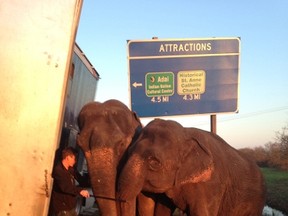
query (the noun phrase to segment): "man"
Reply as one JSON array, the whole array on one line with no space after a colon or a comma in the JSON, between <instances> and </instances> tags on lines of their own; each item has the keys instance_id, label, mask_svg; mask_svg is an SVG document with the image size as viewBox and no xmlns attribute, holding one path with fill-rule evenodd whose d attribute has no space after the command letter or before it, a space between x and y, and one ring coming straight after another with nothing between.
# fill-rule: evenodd
<instances>
[{"instance_id":1,"label":"man","mask_svg":"<svg viewBox=\"0 0 288 216\"><path fill-rule=\"evenodd\" d=\"M83 188L75 186L75 179L81 184L83 180L81 175L75 170L74 171L74 166L76 162L76 154L75 150L71 147L66 147L62 152L62 161L56 165L53 171L52 176L54 179L54 183L52 195L52 200L51 200L54 211L57 216L77 216L76 210L77 196L80 195L83 197L89 197L89 192Z\"/></svg>"}]
</instances>

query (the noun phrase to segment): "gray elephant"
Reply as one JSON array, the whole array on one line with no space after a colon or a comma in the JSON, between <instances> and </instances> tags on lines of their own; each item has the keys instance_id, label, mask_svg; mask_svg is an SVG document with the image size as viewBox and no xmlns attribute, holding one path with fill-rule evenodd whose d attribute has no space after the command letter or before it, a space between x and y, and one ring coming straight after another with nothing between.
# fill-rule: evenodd
<instances>
[{"instance_id":1,"label":"gray elephant","mask_svg":"<svg viewBox=\"0 0 288 216\"><path fill-rule=\"evenodd\" d=\"M80 132L77 138L77 143L84 152L87 162L93 193L99 198L96 198L100 211L101 215L108 216L117 215L117 202L114 200L115 196L116 180L118 171L121 167L122 161L126 150L131 143L138 130L142 128L141 122L135 113L130 111L124 104L116 100L109 100L103 103L92 102L85 105L81 110L78 117L78 123Z\"/></svg>"},{"instance_id":2,"label":"gray elephant","mask_svg":"<svg viewBox=\"0 0 288 216\"><path fill-rule=\"evenodd\" d=\"M136 139L142 127L141 123L136 114L128 109L128 107L118 100L109 100L103 103L97 102L92 102L85 105L81 110L78 117L78 122L80 133L77 138L77 143L83 151L88 165L88 169L92 186L93 192L96 197L100 212L102 216L110 216L119 215L119 203L122 201L116 199L116 184L118 175L124 164L126 159L127 159L126 154L128 146ZM156 214L160 215L169 209L159 203L157 206L154 201L158 198L153 194L145 194L139 193L137 199L137 209L138 215L153 216L155 212L161 212ZM132 212L129 216L136 215L136 199L134 203L128 202L125 204L131 206Z\"/></svg>"},{"instance_id":3,"label":"gray elephant","mask_svg":"<svg viewBox=\"0 0 288 216\"><path fill-rule=\"evenodd\" d=\"M187 215L200 216L261 216L265 201L265 184L261 172L256 164L251 161L240 152L228 145L225 141L215 134L194 128L185 128L174 121L155 119L143 128L139 137L129 150L129 158L122 171L118 183L119 198L127 200L134 200L138 193L141 191L156 193L165 193L177 207L187 213ZM129 215L130 208L123 203L121 210L123 215Z\"/></svg>"}]
</instances>

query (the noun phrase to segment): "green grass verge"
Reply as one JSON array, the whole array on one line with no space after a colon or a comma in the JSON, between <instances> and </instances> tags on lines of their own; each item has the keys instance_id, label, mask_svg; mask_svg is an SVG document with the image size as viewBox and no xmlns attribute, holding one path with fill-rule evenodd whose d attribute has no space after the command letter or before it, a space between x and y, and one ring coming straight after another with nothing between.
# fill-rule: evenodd
<instances>
[{"instance_id":1,"label":"green grass verge","mask_svg":"<svg viewBox=\"0 0 288 216\"><path fill-rule=\"evenodd\" d=\"M266 182L267 192L267 199L266 203L271 207L281 211L286 214L288 214L288 171L280 171L275 169L269 168L261 168L261 170L264 176Z\"/></svg>"}]
</instances>

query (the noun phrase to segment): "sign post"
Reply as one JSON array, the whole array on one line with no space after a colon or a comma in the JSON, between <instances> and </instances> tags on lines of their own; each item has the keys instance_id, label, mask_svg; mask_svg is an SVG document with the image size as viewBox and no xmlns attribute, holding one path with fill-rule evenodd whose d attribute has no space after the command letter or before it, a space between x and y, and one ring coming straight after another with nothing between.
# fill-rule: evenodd
<instances>
[{"instance_id":1,"label":"sign post","mask_svg":"<svg viewBox=\"0 0 288 216\"><path fill-rule=\"evenodd\" d=\"M230 112L238 112L239 67L240 43L240 38L205 38L203 39L189 39L157 40L131 41L128 42L128 60L130 80L131 109L141 117L173 116L178 115L205 114L210 114Z\"/></svg>"},{"instance_id":2,"label":"sign post","mask_svg":"<svg viewBox=\"0 0 288 216\"><path fill-rule=\"evenodd\" d=\"M216 134L217 132L217 128L216 127L217 123L216 120L216 115L210 115L210 130L211 132Z\"/></svg>"}]
</instances>

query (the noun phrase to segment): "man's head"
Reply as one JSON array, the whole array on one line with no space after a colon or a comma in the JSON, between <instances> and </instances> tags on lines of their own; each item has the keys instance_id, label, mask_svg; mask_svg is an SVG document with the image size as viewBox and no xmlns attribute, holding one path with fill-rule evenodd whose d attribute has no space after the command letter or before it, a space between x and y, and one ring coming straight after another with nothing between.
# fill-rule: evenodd
<instances>
[{"instance_id":1,"label":"man's head","mask_svg":"<svg viewBox=\"0 0 288 216\"><path fill-rule=\"evenodd\" d=\"M62 163L65 167L67 169L74 166L76 162L76 156L77 154L75 149L71 147L66 147L66 148L62 150Z\"/></svg>"}]
</instances>

